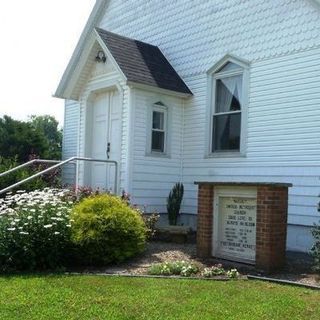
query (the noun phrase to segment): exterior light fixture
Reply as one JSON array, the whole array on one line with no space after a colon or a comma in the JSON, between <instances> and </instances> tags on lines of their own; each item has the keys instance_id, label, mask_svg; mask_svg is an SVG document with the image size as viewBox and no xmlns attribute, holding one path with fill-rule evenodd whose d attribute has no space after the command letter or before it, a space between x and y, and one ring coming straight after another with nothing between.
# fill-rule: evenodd
<instances>
[{"instance_id":1,"label":"exterior light fixture","mask_svg":"<svg viewBox=\"0 0 320 320\"><path fill-rule=\"evenodd\" d=\"M101 62L105 63L106 61L106 57L104 52L102 51L98 51L97 55L95 59L96 61L100 63Z\"/></svg>"}]
</instances>

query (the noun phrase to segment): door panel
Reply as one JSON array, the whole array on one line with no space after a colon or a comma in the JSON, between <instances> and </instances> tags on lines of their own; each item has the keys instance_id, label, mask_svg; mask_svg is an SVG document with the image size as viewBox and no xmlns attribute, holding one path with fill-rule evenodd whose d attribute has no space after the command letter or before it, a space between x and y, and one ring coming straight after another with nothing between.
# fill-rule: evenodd
<instances>
[{"instance_id":1,"label":"door panel","mask_svg":"<svg viewBox=\"0 0 320 320\"><path fill-rule=\"evenodd\" d=\"M115 92L108 92L97 95L93 103L92 118L92 128L91 151L91 157L97 159L116 160L119 164L121 148L121 121L120 123L121 110L119 94ZM97 163L93 162L91 165L91 186L95 189L99 188L101 190L109 190L115 192L114 188L115 182L115 167L111 164ZM107 150L108 142L110 145L110 151L107 157Z\"/></svg>"},{"instance_id":2,"label":"door panel","mask_svg":"<svg viewBox=\"0 0 320 320\"><path fill-rule=\"evenodd\" d=\"M109 121L109 137L108 141L110 144L109 160L116 160L119 165L120 160L121 146L121 124L120 120L121 116L121 109L120 104L119 93L115 92L111 94L110 104ZM108 165L108 175L109 179L107 180L108 189L115 191L114 189L116 174L114 165Z\"/></svg>"},{"instance_id":3,"label":"door panel","mask_svg":"<svg viewBox=\"0 0 320 320\"><path fill-rule=\"evenodd\" d=\"M92 116L92 126L91 157L97 159L106 159L107 130L108 120L109 98L109 94L105 93L98 95L95 100L93 105ZM99 188L99 189L103 190L107 190L107 169L106 164L93 162L91 165L91 187L95 189Z\"/></svg>"}]
</instances>

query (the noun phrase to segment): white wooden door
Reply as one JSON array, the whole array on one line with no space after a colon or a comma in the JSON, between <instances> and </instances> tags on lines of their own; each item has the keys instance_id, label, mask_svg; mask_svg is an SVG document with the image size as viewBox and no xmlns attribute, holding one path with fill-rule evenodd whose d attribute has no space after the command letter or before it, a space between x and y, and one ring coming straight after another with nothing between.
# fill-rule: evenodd
<instances>
[{"instance_id":1,"label":"white wooden door","mask_svg":"<svg viewBox=\"0 0 320 320\"><path fill-rule=\"evenodd\" d=\"M121 108L120 104L119 95L113 92L106 92L98 94L94 101L92 113L92 128L91 151L91 157L95 159L115 160L119 163L120 155L121 138L120 123ZM115 178L115 169L114 165L102 163L94 162L91 165L91 184L92 188L106 191L107 190L114 192Z\"/></svg>"},{"instance_id":2,"label":"white wooden door","mask_svg":"<svg viewBox=\"0 0 320 320\"><path fill-rule=\"evenodd\" d=\"M121 111L120 96L118 92L112 92L110 94L109 115L108 132L108 136L107 149L108 147L107 158L111 160L117 161L118 165L118 176L119 174L119 170L121 150ZM115 179L117 179L116 174L115 167L112 163L107 166L107 177L108 175L107 186L108 190L113 190L111 191L116 192L114 189L115 183Z\"/></svg>"}]
</instances>

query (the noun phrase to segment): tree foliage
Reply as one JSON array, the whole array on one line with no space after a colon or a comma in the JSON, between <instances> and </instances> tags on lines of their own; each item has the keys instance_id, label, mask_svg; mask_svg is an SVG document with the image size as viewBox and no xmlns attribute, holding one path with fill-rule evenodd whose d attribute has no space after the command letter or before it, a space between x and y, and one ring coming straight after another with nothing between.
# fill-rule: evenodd
<instances>
[{"instance_id":1,"label":"tree foliage","mask_svg":"<svg viewBox=\"0 0 320 320\"><path fill-rule=\"evenodd\" d=\"M58 128L58 123L52 116L32 116L28 122L15 120L8 116L4 116L3 118L0 118L0 153L3 158L10 159L16 159L18 163L21 163L29 160L34 155L41 158L57 159L61 159L61 149L62 133Z\"/></svg>"},{"instance_id":2,"label":"tree foliage","mask_svg":"<svg viewBox=\"0 0 320 320\"><path fill-rule=\"evenodd\" d=\"M53 116L31 116L28 121L21 121L15 120L8 116L0 117L0 172L4 172L23 163L35 158L52 159L61 160L62 131L58 127L58 123ZM26 178L38 171L45 169L47 165L37 165L21 169L4 177L0 178L0 190ZM58 186L60 182L58 175L60 170L56 170L34 180L22 186L26 190L33 190L38 188L42 188L46 186Z\"/></svg>"},{"instance_id":3,"label":"tree foliage","mask_svg":"<svg viewBox=\"0 0 320 320\"><path fill-rule=\"evenodd\" d=\"M62 134L62 130L58 129L59 124L57 120L53 117L48 115L38 116L32 115L30 118L32 127L35 131L40 132L43 134L49 144L47 152L50 159L60 159L61 157Z\"/></svg>"}]
</instances>

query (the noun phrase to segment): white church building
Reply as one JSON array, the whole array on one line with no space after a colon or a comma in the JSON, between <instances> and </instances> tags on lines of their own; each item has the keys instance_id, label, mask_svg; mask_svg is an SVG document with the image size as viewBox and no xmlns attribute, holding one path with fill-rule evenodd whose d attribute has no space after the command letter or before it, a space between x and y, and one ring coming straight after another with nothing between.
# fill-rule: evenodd
<instances>
[{"instance_id":1,"label":"white church building","mask_svg":"<svg viewBox=\"0 0 320 320\"><path fill-rule=\"evenodd\" d=\"M89 19L54 96L65 99L65 116L63 146L63 158L77 156L118 161L119 169L116 177L113 165L101 163L81 164L77 167L78 184L112 190L116 178L119 193L123 190L131 194L133 202L151 211L166 212L166 198L175 182L183 182L185 189L182 211L184 223L195 228L197 209L197 187L195 181L254 182L292 183L289 195L287 250L308 251L312 245L311 226L320 221L317 207L320 191L320 3L316 0L162 0L97 0ZM64 169L64 181L74 183L74 168Z\"/></svg>"}]
</instances>

